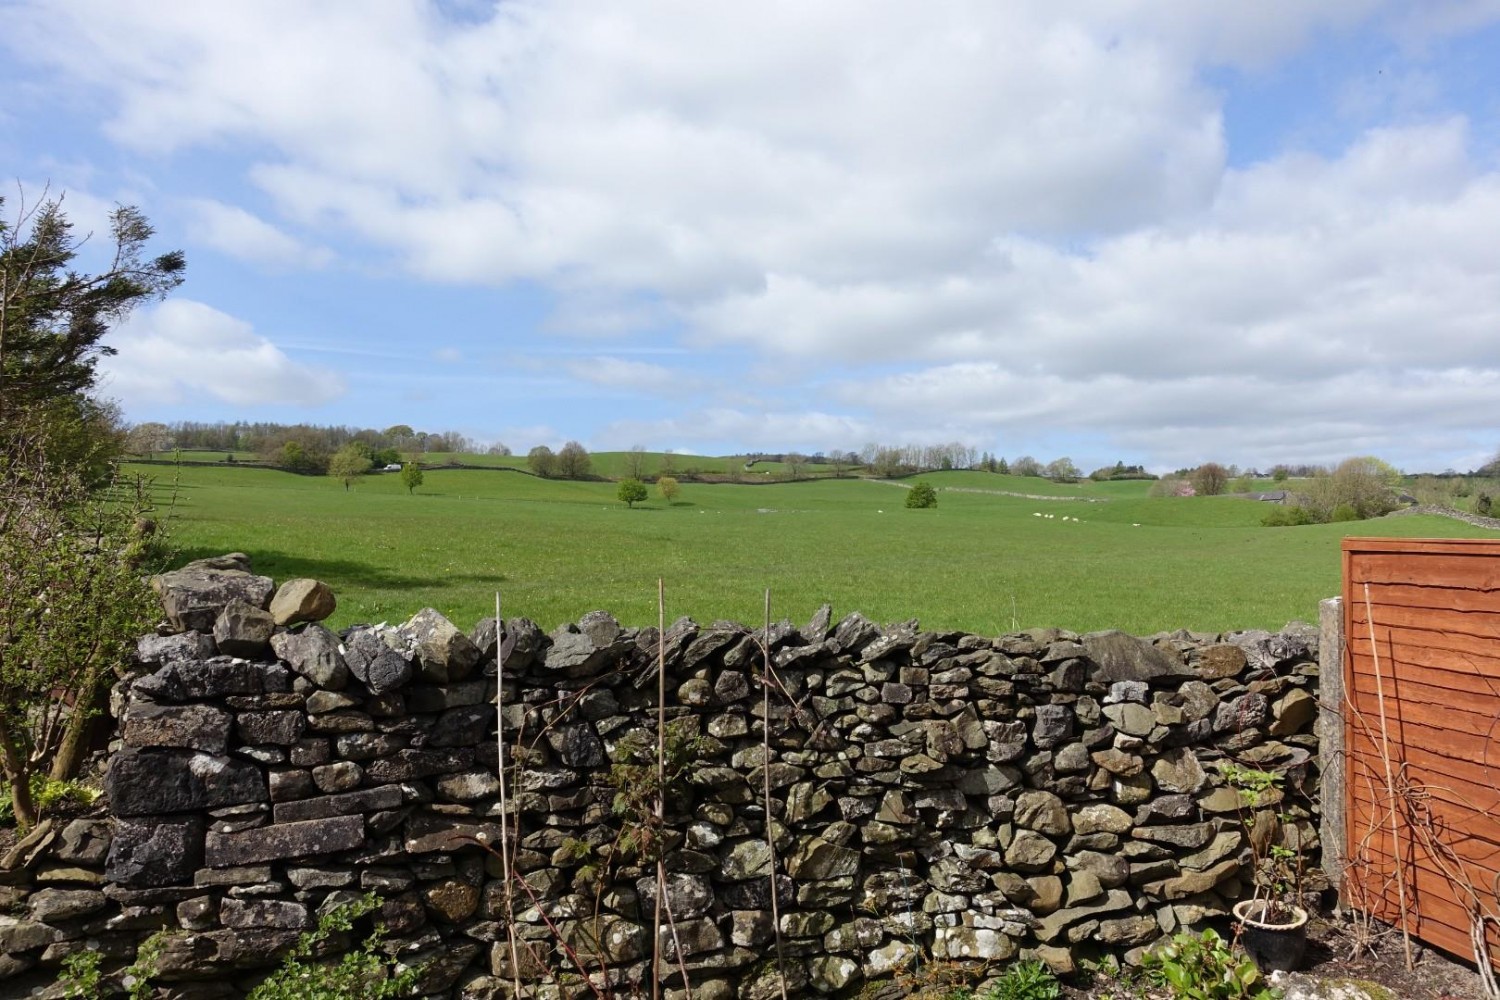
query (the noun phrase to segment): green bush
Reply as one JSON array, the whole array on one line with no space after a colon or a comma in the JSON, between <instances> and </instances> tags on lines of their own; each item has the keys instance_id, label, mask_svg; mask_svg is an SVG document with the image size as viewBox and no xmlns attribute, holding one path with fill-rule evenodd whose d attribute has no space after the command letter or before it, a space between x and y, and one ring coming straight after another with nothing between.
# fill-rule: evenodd
<instances>
[{"instance_id":1,"label":"green bush","mask_svg":"<svg viewBox=\"0 0 1500 1000\"><path fill-rule=\"evenodd\" d=\"M625 478L618 483L617 498L632 508L635 502L641 502L646 500L648 496L647 488L640 480L632 478Z\"/></svg>"},{"instance_id":2,"label":"green bush","mask_svg":"<svg viewBox=\"0 0 1500 1000\"><path fill-rule=\"evenodd\" d=\"M1316 512L1306 507L1297 505L1275 506L1262 519L1262 524L1267 527L1290 526L1298 526L1319 523Z\"/></svg>"},{"instance_id":3,"label":"green bush","mask_svg":"<svg viewBox=\"0 0 1500 1000\"><path fill-rule=\"evenodd\" d=\"M929 484L924 481L918 481L909 491L905 501L905 507L913 509L922 509L935 508L937 504L937 495L935 489Z\"/></svg>"},{"instance_id":4,"label":"green bush","mask_svg":"<svg viewBox=\"0 0 1500 1000\"><path fill-rule=\"evenodd\" d=\"M1008 968L983 996L982 1000L1057 1000L1061 995L1059 983L1048 967L1040 961L1030 960L1016 963Z\"/></svg>"},{"instance_id":5,"label":"green bush","mask_svg":"<svg viewBox=\"0 0 1500 1000\"><path fill-rule=\"evenodd\" d=\"M1474 506L1474 512L1479 515L1484 516L1492 516L1493 512L1493 503L1491 497L1486 493L1480 493L1476 499Z\"/></svg>"},{"instance_id":6,"label":"green bush","mask_svg":"<svg viewBox=\"0 0 1500 1000\"><path fill-rule=\"evenodd\" d=\"M1330 521L1336 523L1350 522L1360 520L1362 516L1353 504L1345 502L1334 506L1330 516Z\"/></svg>"},{"instance_id":7,"label":"green bush","mask_svg":"<svg viewBox=\"0 0 1500 1000\"><path fill-rule=\"evenodd\" d=\"M319 960L315 957L328 938L351 931L356 920L380 907L380 900L372 892L352 903L336 907L321 917L315 930L302 934L280 968L248 994L246 1000L393 1000L417 995L420 968L397 969L394 960L380 951L385 929L378 927L359 945L347 951L337 960Z\"/></svg>"},{"instance_id":8,"label":"green bush","mask_svg":"<svg viewBox=\"0 0 1500 1000\"><path fill-rule=\"evenodd\" d=\"M1266 986L1260 972L1247 956L1235 953L1219 934L1208 928L1199 935L1183 932L1149 952L1141 960L1148 979L1154 984L1169 989L1174 997L1183 1000L1278 1000L1280 994Z\"/></svg>"}]
</instances>

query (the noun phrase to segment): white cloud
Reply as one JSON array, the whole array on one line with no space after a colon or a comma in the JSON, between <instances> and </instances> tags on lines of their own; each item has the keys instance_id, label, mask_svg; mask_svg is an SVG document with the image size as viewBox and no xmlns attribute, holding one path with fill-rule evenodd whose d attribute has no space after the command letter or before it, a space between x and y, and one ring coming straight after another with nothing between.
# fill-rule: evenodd
<instances>
[{"instance_id":1,"label":"white cloud","mask_svg":"<svg viewBox=\"0 0 1500 1000\"><path fill-rule=\"evenodd\" d=\"M699 377L661 365L607 356L595 356L590 358L570 359L563 363L563 368L575 379L602 387L669 396L682 396L700 387Z\"/></svg>"},{"instance_id":2,"label":"white cloud","mask_svg":"<svg viewBox=\"0 0 1500 1000\"><path fill-rule=\"evenodd\" d=\"M294 362L246 322L190 299L177 298L135 312L111 334L110 341L118 353L99 362L107 394L120 400L127 410L200 397L240 406L285 405L312 407L334 400L346 391L340 375Z\"/></svg>"},{"instance_id":3,"label":"white cloud","mask_svg":"<svg viewBox=\"0 0 1500 1000\"><path fill-rule=\"evenodd\" d=\"M192 230L195 237L213 248L237 258L278 269L318 268L327 265L332 259L332 253L325 248L309 246L246 210L211 199L186 199L185 205L192 218Z\"/></svg>"},{"instance_id":4,"label":"white cloud","mask_svg":"<svg viewBox=\"0 0 1500 1000\"><path fill-rule=\"evenodd\" d=\"M464 358L462 350L449 346L440 348L433 352L434 359L445 364L456 364L462 362Z\"/></svg>"}]
</instances>

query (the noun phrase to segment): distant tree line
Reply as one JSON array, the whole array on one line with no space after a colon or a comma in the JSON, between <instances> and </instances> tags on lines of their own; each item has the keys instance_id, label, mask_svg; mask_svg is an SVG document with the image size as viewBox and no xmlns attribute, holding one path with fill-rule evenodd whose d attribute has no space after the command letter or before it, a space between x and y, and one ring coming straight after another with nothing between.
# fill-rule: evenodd
<instances>
[{"instance_id":1,"label":"distant tree line","mask_svg":"<svg viewBox=\"0 0 1500 1000\"><path fill-rule=\"evenodd\" d=\"M510 455L510 448L498 443L485 448L459 432L422 432L402 423L383 429L262 422L214 422L182 421L170 424L150 422L133 425L126 436L126 450L146 457L177 450L198 451L253 452L261 462L295 472L314 474L327 473L332 457L348 446L356 445L375 467L395 464L431 453L475 453L486 450L489 454Z\"/></svg>"}]
</instances>

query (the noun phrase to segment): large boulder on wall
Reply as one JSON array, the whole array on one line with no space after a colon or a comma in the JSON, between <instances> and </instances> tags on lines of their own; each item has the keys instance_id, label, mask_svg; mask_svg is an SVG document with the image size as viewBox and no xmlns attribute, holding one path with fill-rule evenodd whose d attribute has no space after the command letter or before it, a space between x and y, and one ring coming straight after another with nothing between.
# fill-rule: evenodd
<instances>
[{"instance_id":1,"label":"large boulder on wall","mask_svg":"<svg viewBox=\"0 0 1500 1000\"><path fill-rule=\"evenodd\" d=\"M258 609L266 609L275 590L274 582L269 578L251 573L249 557L242 553L233 553L191 562L179 569L151 577L150 584L160 598L170 626L176 632L194 631L212 633L216 620L231 602L240 601Z\"/></svg>"}]
</instances>

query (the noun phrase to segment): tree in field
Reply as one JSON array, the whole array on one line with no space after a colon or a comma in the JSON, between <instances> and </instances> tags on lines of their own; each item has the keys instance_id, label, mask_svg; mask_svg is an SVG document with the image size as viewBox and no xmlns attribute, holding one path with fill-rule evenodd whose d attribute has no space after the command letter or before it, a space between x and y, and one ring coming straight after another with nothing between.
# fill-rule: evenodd
<instances>
[{"instance_id":1,"label":"tree in field","mask_svg":"<svg viewBox=\"0 0 1500 1000\"><path fill-rule=\"evenodd\" d=\"M624 454L624 467L626 477L639 480L645 476L646 451L642 445L634 445Z\"/></svg>"},{"instance_id":2,"label":"tree in field","mask_svg":"<svg viewBox=\"0 0 1500 1000\"><path fill-rule=\"evenodd\" d=\"M1080 477L1080 471L1069 457L1062 457L1048 464L1045 471L1047 478L1055 482L1064 483L1076 482Z\"/></svg>"},{"instance_id":3,"label":"tree in field","mask_svg":"<svg viewBox=\"0 0 1500 1000\"><path fill-rule=\"evenodd\" d=\"M172 447L172 435L170 430L165 424L158 422L147 422L134 425L127 433L125 447L130 453L150 458L157 452L166 451Z\"/></svg>"},{"instance_id":4,"label":"tree in field","mask_svg":"<svg viewBox=\"0 0 1500 1000\"><path fill-rule=\"evenodd\" d=\"M569 440L557 454L557 471L562 478L573 479L581 479L587 477L591 470L591 460L588 452L579 442Z\"/></svg>"},{"instance_id":5,"label":"tree in field","mask_svg":"<svg viewBox=\"0 0 1500 1000\"><path fill-rule=\"evenodd\" d=\"M557 472L557 458L550 448L544 445L540 445L533 448L528 452L527 463L532 472L538 476L545 478L550 478Z\"/></svg>"},{"instance_id":6,"label":"tree in field","mask_svg":"<svg viewBox=\"0 0 1500 1000\"><path fill-rule=\"evenodd\" d=\"M1217 463L1210 462L1198 466L1188 477L1197 496L1216 496L1224 493L1230 479L1229 471Z\"/></svg>"},{"instance_id":7,"label":"tree in field","mask_svg":"<svg viewBox=\"0 0 1500 1000\"><path fill-rule=\"evenodd\" d=\"M625 478L618 483L617 498L622 502L626 502L628 507L633 508L634 503L646 500L648 496L647 488L640 480L632 478Z\"/></svg>"},{"instance_id":8,"label":"tree in field","mask_svg":"<svg viewBox=\"0 0 1500 1000\"><path fill-rule=\"evenodd\" d=\"M1328 475L1315 478L1308 486L1305 500L1319 520L1330 520L1335 509L1345 504L1359 519L1382 516L1399 506L1395 491L1402 479L1400 472L1382 460L1371 456L1360 456L1344 460Z\"/></svg>"},{"instance_id":9,"label":"tree in field","mask_svg":"<svg viewBox=\"0 0 1500 1000\"><path fill-rule=\"evenodd\" d=\"M937 495L935 489L929 484L924 481L919 481L913 485L908 494L905 501L906 508L920 509L935 508L937 504Z\"/></svg>"},{"instance_id":10,"label":"tree in field","mask_svg":"<svg viewBox=\"0 0 1500 1000\"><path fill-rule=\"evenodd\" d=\"M487 447L487 454L494 456L500 456L507 457L511 456L512 452L510 448L502 442L496 442Z\"/></svg>"},{"instance_id":11,"label":"tree in field","mask_svg":"<svg viewBox=\"0 0 1500 1000\"><path fill-rule=\"evenodd\" d=\"M352 442L336 451L329 461L328 474L341 480L348 492L353 481L361 477L371 469L372 461L366 448L357 442Z\"/></svg>"},{"instance_id":12,"label":"tree in field","mask_svg":"<svg viewBox=\"0 0 1500 1000\"><path fill-rule=\"evenodd\" d=\"M670 476L662 476L657 479L656 485L662 497L670 506L680 494L681 490L678 480Z\"/></svg>"},{"instance_id":13,"label":"tree in field","mask_svg":"<svg viewBox=\"0 0 1500 1000\"><path fill-rule=\"evenodd\" d=\"M789 478L794 481L799 480L802 476L808 461L807 456L794 452L785 455L783 460L788 469Z\"/></svg>"},{"instance_id":14,"label":"tree in field","mask_svg":"<svg viewBox=\"0 0 1500 1000\"><path fill-rule=\"evenodd\" d=\"M1021 476L1040 477L1044 476L1044 470L1039 461L1028 455L1023 455L1010 465L1010 474Z\"/></svg>"},{"instance_id":15,"label":"tree in field","mask_svg":"<svg viewBox=\"0 0 1500 1000\"><path fill-rule=\"evenodd\" d=\"M416 462L408 462L402 466L401 475L401 482L408 490L409 494L413 494L415 489L423 484L424 479L423 470Z\"/></svg>"}]
</instances>

